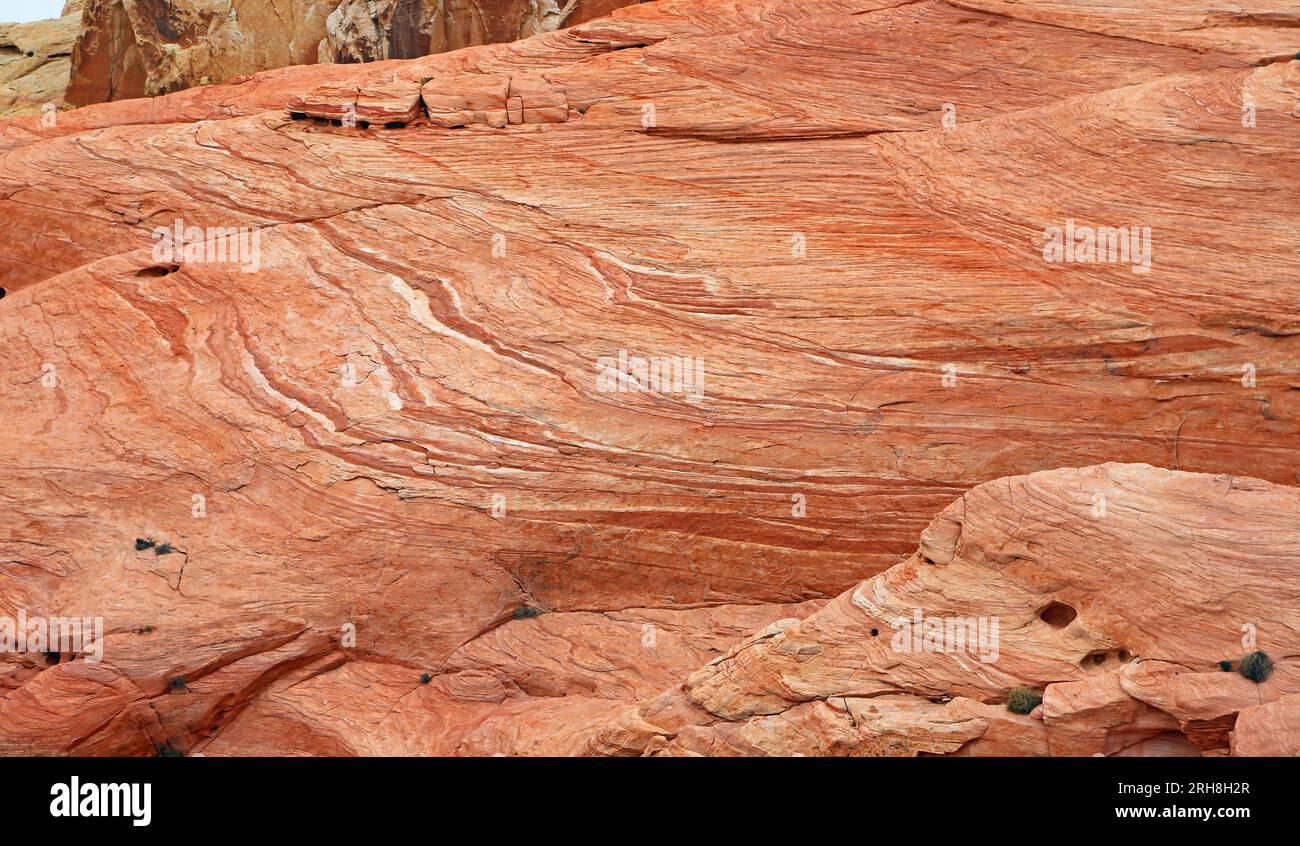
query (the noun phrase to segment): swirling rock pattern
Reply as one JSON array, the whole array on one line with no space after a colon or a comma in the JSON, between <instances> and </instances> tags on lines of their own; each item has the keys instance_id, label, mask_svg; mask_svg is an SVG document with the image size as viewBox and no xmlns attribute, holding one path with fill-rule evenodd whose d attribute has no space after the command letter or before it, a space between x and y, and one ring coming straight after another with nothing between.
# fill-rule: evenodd
<instances>
[{"instance_id":1,"label":"swirling rock pattern","mask_svg":"<svg viewBox=\"0 0 1300 846\"><path fill-rule=\"evenodd\" d=\"M1119 33L1046 3L987 12L941 2L665 0L535 38L398 62L291 67L169 95L0 122L0 209L9 228L0 259L0 414L8 425L0 457L0 613L102 615L108 632L103 664L5 655L0 749L233 754L1086 753L1229 750L1235 714L1248 750L1277 743L1288 716L1245 708L1255 683L1221 673L1202 708L1180 704L1208 661L1229 658L1229 635L1185 639L1208 606L1230 634L1249 622L1295 653L1272 601L1295 584L1273 558L1294 554L1294 492L1277 486L1227 495L1244 530L1235 559L1184 513L1243 476L1289 485L1297 478L1297 120L1300 62L1276 58L1280 10L1186 39L1168 37L1165 3L1136 4ZM997 662L964 672L901 660L887 668L862 638L861 581L912 554L922 533L936 572L1003 577L996 595L963 581L930 585L1014 620ZM1150 265L1045 262L1044 231L1065 224L1149 227ZM996 524L1028 515L1093 547L1004 528L1023 553L954 566L970 526L950 506L965 493ZM1133 561L1098 547L1141 553L1200 604L1139 632L1111 618L1152 600L1157 577L1121 578ZM1159 520L1111 519L1102 535L1075 506L1090 472L1115 481ZM1040 600L1074 595L1076 641L1033 639ZM969 488L1003 477L1110 460L1208 474L1106 469ZM1039 716L1009 714L1002 704L1012 684L1047 686ZM93 726L70 705L92 683L108 688ZM217 655L176 668L175 649L199 640ZM1225 595L1216 555L1243 569L1241 589ZM928 571L911 558L870 585ZM933 608L933 596L902 594L894 604ZM992 501L1020 484L1037 500Z\"/></svg>"},{"instance_id":2,"label":"swirling rock pattern","mask_svg":"<svg viewBox=\"0 0 1300 846\"><path fill-rule=\"evenodd\" d=\"M689 727L648 737L643 751L659 754L939 754L1136 755L1160 743L1159 754L1296 754L1295 695L1300 685L1297 644L1300 538L1292 517L1300 507L1300 490L1237 477L1182 473L1138 465L1105 465L1077 470L1048 471L981 484L943 511L923 534L919 548L909 559L846 592L806 619L771 627L687 678L684 689L701 714ZM997 622L996 635L959 643L915 623L917 619L949 623L973 618ZM1274 657L1273 674L1260 683L1223 667L1257 648ZM1042 704L1024 716L1000 705L1021 685L1041 691Z\"/></svg>"}]
</instances>

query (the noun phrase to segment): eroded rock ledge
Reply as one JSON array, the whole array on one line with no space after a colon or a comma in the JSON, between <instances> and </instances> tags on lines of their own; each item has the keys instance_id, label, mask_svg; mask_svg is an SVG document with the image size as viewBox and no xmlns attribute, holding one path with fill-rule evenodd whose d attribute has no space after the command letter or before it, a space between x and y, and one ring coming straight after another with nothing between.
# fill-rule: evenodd
<instances>
[{"instance_id":1,"label":"eroded rock ledge","mask_svg":"<svg viewBox=\"0 0 1300 846\"><path fill-rule=\"evenodd\" d=\"M1293 517L1300 512L1300 491L1244 478L1178 473L1142 465L1108 465L1004 479L978 486L942 512L928 527L914 556L846 592L804 619L778 621L687 678L684 686L652 699L599 732L590 750L670 754L743 755L1153 755L1300 754L1294 709L1300 702L1300 611L1300 534ZM1263 650L1274 663L1273 673L1260 684L1238 671L1241 657ZM1043 703L1025 715L1010 712L1004 703L1016 687L1036 690ZM663 720L665 700L677 700L679 710Z\"/></svg>"},{"instance_id":2,"label":"eroded rock ledge","mask_svg":"<svg viewBox=\"0 0 1300 846\"><path fill-rule=\"evenodd\" d=\"M240 619L116 632L106 638L101 665L75 659L24 671L0 705L0 750L7 754L150 754L158 750L224 755L289 754L452 755L1300 755L1300 645L1299 490L1248 479L1112 464L1003 479L975 487L933 519L913 556L826 603L519 616L469 641L432 673L340 644L299 621ZM1266 651L1275 667L1261 682L1235 671L1242 655ZM1019 687L1035 690L1043 703L1024 715L1007 710L1008 694Z\"/></svg>"}]
</instances>

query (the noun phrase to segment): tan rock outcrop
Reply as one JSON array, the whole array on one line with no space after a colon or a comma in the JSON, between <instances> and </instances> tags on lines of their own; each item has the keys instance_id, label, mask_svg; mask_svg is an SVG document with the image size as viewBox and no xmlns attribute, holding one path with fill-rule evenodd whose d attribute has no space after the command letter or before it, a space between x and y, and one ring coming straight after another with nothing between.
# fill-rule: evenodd
<instances>
[{"instance_id":1,"label":"tan rock outcrop","mask_svg":"<svg viewBox=\"0 0 1300 846\"><path fill-rule=\"evenodd\" d=\"M637 0L571 0L561 7L553 0L272 0L86 0L86 11L73 56L68 102L79 105L163 94L279 67L325 63L353 63L412 58L477 45L511 41L585 22Z\"/></svg>"},{"instance_id":2,"label":"tan rock outcrop","mask_svg":"<svg viewBox=\"0 0 1300 846\"><path fill-rule=\"evenodd\" d=\"M71 70L73 47L80 30L83 0L69 0L60 18L26 23L0 23L0 116L46 113L62 106Z\"/></svg>"}]
</instances>

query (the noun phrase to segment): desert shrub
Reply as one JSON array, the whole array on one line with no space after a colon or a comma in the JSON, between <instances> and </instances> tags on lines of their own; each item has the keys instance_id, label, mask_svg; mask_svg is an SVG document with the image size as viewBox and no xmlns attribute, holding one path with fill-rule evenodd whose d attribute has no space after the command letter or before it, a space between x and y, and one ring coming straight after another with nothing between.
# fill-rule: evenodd
<instances>
[{"instance_id":1,"label":"desert shrub","mask_svg":"<svg viewBox=\"0 0 1300 846\"><path fill-rule=\"evenodd\" d=\"M1042 702L1042 696L1034 690L1024 687L1014 688L1009 693L1007 703L1007 710L1022 715L1027 715Z\"/></svg>"},{"instance_id":2,"label":"desert shrub","mask_svg":"<svg viewBox=\"0 0 1300 846\"><path fill-rule=\"evenodd\" d=\"M155 547L155 553L158 555L165 555L174 552L174 548L168 541L160 544Z\"/></svg>"},{"instance_id":3,"label":"desert shrub","mask_svg":"<svg viewBox=\"0 0 1300 846\"><path fill-rule=\"evenodd\" d=\"M539 617L544 613L542 609L525 606L520 606L514 610L512 616L514 620L529 619Z\"/></svg>"},{"instance_id":4,"label":"desert shrub","mask_svg":"<svg viewBox=\"0 0 1300 846\"><path fill-rule=\"evenodd\" d=\"M151 548L155 546L155 541L150 538L135 538L135 550L140 551Z\"/></svg>"},{"instance_id":5,"label":"desert shrub","mask_svg":"<svg viewBox=\"0 0 1300 846\"><path fill-rule=\"evenodd\" d=\"M420 684L428 684L432 679L431 674L427 673L423 673L420 677Z\"/></svg>"},{"instance_id":6,"label":"desert shrub","mask_svg":"<svg viewBox=\"0 0 1300 846\"><path fill-rule=\"evenodd\" d=\"M1242 658L1238 664L1238 672L1246 678L1257 683L1261 683L1271 676L1274 668L1274 663L1264 651L1257 651L1248 654Z\"/></svg>"}]
</instances>

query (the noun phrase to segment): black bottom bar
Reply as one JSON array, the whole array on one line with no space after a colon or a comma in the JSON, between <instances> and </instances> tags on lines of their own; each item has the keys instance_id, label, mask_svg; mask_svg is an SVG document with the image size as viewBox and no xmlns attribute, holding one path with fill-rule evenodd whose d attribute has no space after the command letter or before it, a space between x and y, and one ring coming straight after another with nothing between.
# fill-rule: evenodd
<instances>
[{"instance_id":1,"label":"black bottom bar","mask_svg":"<svg viewBox=\"0 0 1300 846\"><path fill-rule=\"evenodd\" d=\"M818 839L837 834L878 838L883 831L913 837L941 833L1027 834L1036 831L1078 832L1094 829L1181 829L1191 826L1220 833L1291 823L1298 766L1295 759L673 759L191 759L0 759L0 773L9 789L5 806L11 827L31 825L50 833L108 831L134 835L343 834L346 830L423 832L430 837L466 837L465 826L491 837L563 836L579 830L631 834L701 831L771 836L791 824ZM134 826L132 813L143 807L147 783L149 825ZM75 817L68 803L75 785L79 800ZM98 804L101 811L120 816L85 817Z\"/></svg>"}]
</instances>

